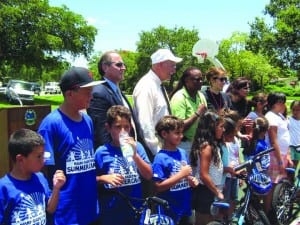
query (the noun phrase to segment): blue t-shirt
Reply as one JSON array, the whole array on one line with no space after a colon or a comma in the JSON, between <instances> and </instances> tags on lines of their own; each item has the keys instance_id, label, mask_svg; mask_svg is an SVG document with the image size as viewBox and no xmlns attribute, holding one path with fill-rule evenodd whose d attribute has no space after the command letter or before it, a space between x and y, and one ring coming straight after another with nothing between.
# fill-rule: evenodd
<instances>
[{"instance_id":1,"label":"blue t-shirt","mask_svg":"<svg viewBox=\"0 0 300 225\"><path fill-rule=\"evenodd\" d=\"M29 180L18 180L7 174L2 178L0 180L0 225L5 221L7 222L4 224L29 225L38 224L42 225L46 224L46 213L47 203L50 196L51 192L48 186L48 182L42 173L34 173Z\"/></svg>"},{"instance_id":2,"label":"blue t-shirt","mask_svg":"<svg viewBox=\"0 0 300 225\"><path fill-rule=\"evenodd\" d=\"M124 184L117 188L114 187L109 184L101 184L98 191L100 207L101 209L100 216L101 224L110 225L122 224L123 225L131 225L138 224L138 219L131 208L129 207L126 199L116 192L121 192L122 195L132 198L142 198L141 178L136 165L132 158L133 157L125 158L123 155L120 147L113 146L110 144L106 144L97 148L95 155L95 159L97 174L97 176L114 173L123 175L124 179ZM142 145L137 141L137 153L146 163L151 164ZM135 207L139 207L141 202L137 201L130 201Z\"/></svg>"},{"instance_id":3,"label":"blue t-shirt","mask_svg":"<svg viewBox=\"0 0 300 225\"><path fill-rule=\"evenodd\" d=\"M165 210L165 214L172 217L176 223L178 222L182 216L191 216L191 189L189 185L187 178L181 180L168 190L158 193L157 196L168 201L170 206L170 210ZM174 174L178 173L182 165L186 165L190 163L189 162L186 155L185 150L179 148L175 151L161 150L157 153L155 157L152 165L153 171L153 180L157 182L165 180L169 178Z\"/></svg>"},{"instance_id":4,"label":"blue t-shirt","mask_svg":"<svg viewBox=\"0 0 300 225\"><path fill-rule=\"evenodd\" d=\"M52 179L54 172L58 169L63 170L66 176L66 182L60 192L60 197L58 207L54 215L55 225L76 224L85 225L95 221L98 215L97 192L96 175L93 144L93 127L91 118L86 114L82 112L82 120L77 122L70 119L59 110L55 110L45 117L40 126L38 132L45 138L45 165L51 165L49 179Z\"/></svg>"},{"instance_id":5,"label":"blue t-shirt","mask_svg":"<svg viewBox=\"0 0 300 225\"><path fill-rule=\"evenodd\" d=\"M263 151L268 149L268 145L264 139L258 139L257 142L255 152L251 155L255 155ZM268 154L263 155L260 159L260 164L261 168L256 168L258 169L267 170L269 168L270 164L270 155ZM259 165L257 164L256 164L257 166Z\"/></svg>"}]
</instances>

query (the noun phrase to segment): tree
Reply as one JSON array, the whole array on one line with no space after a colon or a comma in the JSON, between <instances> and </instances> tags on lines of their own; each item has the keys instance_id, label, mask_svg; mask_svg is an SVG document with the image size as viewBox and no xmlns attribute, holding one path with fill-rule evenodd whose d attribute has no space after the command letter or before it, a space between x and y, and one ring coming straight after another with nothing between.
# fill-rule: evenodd
<instances>
[{"instance_id":1,"label":"tree","mask_svg":"<svg viewBox=\"0 0 300 225\"><path fill-rule=\"evenodd\" d=\"M246 77L251 80L253 85L253 89L263 89L265 84L272 78L278 77L278 69L269 64L268 58L259 53L256 54L246 49L246 44L249 36L245 33L234 32L230 38L222 41L219 48L219 52L218 57L226 69L228 74L232 80L238 77Z\"/></svg>"},{"instance_id":2,"label":"tree","mask_svg":"<svg viewBox=\"0 0 300 225\"><path fill-rule=\"evenodd\" d=\"M59 65L64 61L63 55L67 53L73 56L77 56L82 54L87 58L92 51L97 30L93 27L87 24L83 17L70 11L66 6L58 7L50 7L47 0L28 0L24 1L16 0L6 0L0 2L0 70L4 70L4 65L12 65L15 69L27 66L28 68L33 67L37 69L39 74L42 74L42 70L46 68L54 68Z\"/></svg>"},{"instance_id":3,"label":"tree","mask_svg":"<svg viewBox=\"0 0 300 225\"><path fill-rule=\"evenodd\" d=\"M280 67L296 70L300 70L300 57L299 53L300 49L300 4L299 0L272 0L265 8L265 15L270 16L274 23L267 25L263 19L256 18L254 23L250 24L251 29L249 41L247 45L248 49L256 53L262 53L267 55L272 63Z\"/></svg>"}]
</instances>

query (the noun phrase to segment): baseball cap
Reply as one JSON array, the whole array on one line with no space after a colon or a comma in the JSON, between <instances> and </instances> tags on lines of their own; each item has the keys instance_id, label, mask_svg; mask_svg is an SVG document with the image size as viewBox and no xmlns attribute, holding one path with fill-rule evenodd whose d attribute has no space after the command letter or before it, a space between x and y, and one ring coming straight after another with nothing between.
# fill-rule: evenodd
<instances>
[{"instance_id":1,"label":"baseball cap","mask_svg":"<svg viewBox=\"0 0 300 225\"><path fill-rule=\"evenodd\" d=\"M59 84L60 87L62 92L64 92L68 90L73 90L75 89L89 87L97 85L102 83L106 81L94 81L92 77L92 73L87 69L82 67L72 67L71 69L64 73Z\"/></svg>"},{"instance_id":2,"label":"baseball cap","mask_svg":"<svg viewBox=\"0 0 300 225\"><path fill-rule=\"evenodd\" d=\"M168 49L159 49L151 55L152 64L156 64L161 62L169 60L174 62L177 63L181 62L182 60L182 58L177 57Z\"/></svg>"}]
</instances>

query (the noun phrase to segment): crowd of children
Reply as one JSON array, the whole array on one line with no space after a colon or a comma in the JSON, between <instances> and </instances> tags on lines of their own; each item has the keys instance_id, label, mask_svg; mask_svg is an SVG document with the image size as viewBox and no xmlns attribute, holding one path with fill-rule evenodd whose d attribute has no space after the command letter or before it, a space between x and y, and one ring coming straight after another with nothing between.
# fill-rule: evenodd
<instances>
[{"instance_id":1,"label":"crowd of children","mask_svg":"<svg viewBox=\"0 0 300 225\"><path fill-rule=\"evenodd\" d=\"M156 124L155 129L157 136L163 144L151 163L143 145L129 136L124 139L130 154L125 154L123 143L120 143L120 132L130 133L132 114L127 107L119 105L111 106L107 112L105 127L112 140L98 147L92 160L92 125L90 119L79 110L85 108L90 97L91 87L96 84L88 78L85 70L79 77L83 81L76 87L66 78L63 88L65 100L59 111L53 112L42 124L38 133L27 129L22 129L13 133L9 141L9 153L13 163L12 170L0 180L0 224L49 224L53 221L57 224L139 225L139 219L131 207L141 207L141 202L135 200L143 198L142 180L152 180L153 194L168 201L170 206L165 213L173 219L176 225L204 225L214 219L210 212L211 205L215 199L223 200L231 204L229 213L232 213L237 202L240 183L233 168L244 160L269 147L273 147L275 151L269 155L264 156L264 162L272 169L267 171L275 184L282 177L284 167L288 165L297 165L300 157L296 149L300 143L300 101L293 101L291 105L291 116L284 116L286 97L281 93L272 93L267 96L261 93L252 97L253 111L247 112L246 117L242 117L239 112L228 108L216 112L209 110L200 114L189 155L179 146L184 136L184 120L172 115L163 116ZM80 217L76 206L86 211L90 206L93 211L90 218ZM50 161L47 172L48 182L40 171L44 165L44 159ZM87 206L79 203L88 197L91 203L96 195L97 205ZM271 193L264 200L264 210L269 213ZM62 150L57 153L53 148L67 148L72 143L78 143L67 152ZM73 208L71 214L67 213L71 204ZM59 143L55 138L60 133ZM76 203L69 203L75 200L72 196L76 196ZM71 126L74 133L68 132ZM64 219L60 220L57 215L61 215ZM65 116L73 117L72 121ZM84 165L89 161L89 167ZM269 108L265 111L267 104ZM59 213L55 212L57 207Z\"/></svg>"}]
</instances>

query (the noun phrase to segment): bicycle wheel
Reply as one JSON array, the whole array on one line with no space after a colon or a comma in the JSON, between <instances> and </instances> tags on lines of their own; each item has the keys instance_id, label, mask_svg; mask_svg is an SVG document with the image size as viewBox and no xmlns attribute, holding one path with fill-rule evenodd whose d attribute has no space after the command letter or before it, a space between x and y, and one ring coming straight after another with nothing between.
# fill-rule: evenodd
<instances>
[{"instance_id":1,"label":"bicycle wheel","mask_svg":"<svg viewBox=\"0 0 300 225\"><path fill-rule=\"evenodd\" d=\"M245 217L245 221L247 225L270 225L269 219L268 218L262 209L256 209L254 206L250 205L249 205L247 213Z\"/></svg>"},{"instance_id":2,"label":"bicycle wheel","mask_svg":"<svg viewBox=\"0 0 300 225\"><path fill-rule=\"evenodd\" d=\"M293 210L293 202L291 202L291 197L293 190L293 186L289 181L285 180L280 183L277 184L274 190L273 194L272 203L272 207L275 213L278 224L281 225L289 224L288 222L291 217Z\"/></svg>"}]
</instances>

